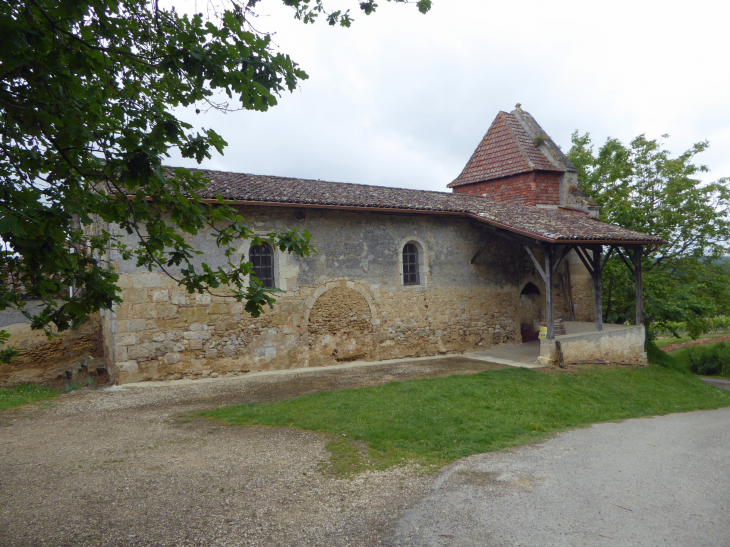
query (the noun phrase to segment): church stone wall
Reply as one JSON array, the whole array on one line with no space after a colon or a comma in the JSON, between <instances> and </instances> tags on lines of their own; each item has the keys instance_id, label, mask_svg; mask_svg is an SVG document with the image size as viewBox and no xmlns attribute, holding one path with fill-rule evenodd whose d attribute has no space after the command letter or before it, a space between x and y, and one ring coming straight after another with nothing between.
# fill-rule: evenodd
<instances>
[{"instance_id":1,"label":"church stone wall","mask_svg":"<svg viewBox=\"0 0 730 547\"><path fill-rule=\"evenodd\" d=\"M240 210L257 234L294 227L309 230L317 253L304 258L275 251L275 284L283 290L274 307L255 320L245 313L242 304L222 294L188 294L165 274L141 270L111 254L110 258L120 273L123 303L103 317L108 338L107 355L118 383L329 365L354 360L374 360L439 354L520 342L519 297L521 289L530 280L544 293L544 287L527 254L509 241L487 236L467 220L456 217L336 211L332 210L255 207ZM419 248L421 285L402 285L401 247L411 241ZM213 267L223 260L209 234L199 234L190 241L206 252L206 261ZM556 317L568 308L556 279ZM489 241L474 265L470 260ZM572 275L574 285L581 277L578 271ZM577 307L584 306L573 289ZM249 246L243 242L240 251L246 254Z\"/></svg>"}]
</instances>

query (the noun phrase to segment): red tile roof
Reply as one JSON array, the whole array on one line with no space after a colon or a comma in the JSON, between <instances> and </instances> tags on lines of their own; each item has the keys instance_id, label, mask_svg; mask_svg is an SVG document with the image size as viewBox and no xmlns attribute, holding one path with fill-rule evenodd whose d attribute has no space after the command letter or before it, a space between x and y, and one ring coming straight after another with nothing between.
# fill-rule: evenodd
<instances>
[{"instance_id":1,"label":"red tile roof","mask_svg":"<svg viewBox=\"0 0 730 547\"><path fill-rule=\"evenodd\" d=\"M218 194L226 200L243 203L311 207L328 207L340 209L385 210L439 214L457 214L533 238L554 243L574 241L595 241L621 243L663 243L660 238L600 222L583 213L566 209L548 209L509 204L482 197L461 194L309 180L270 176L192 169L211 181L199 196L214 200Z\"/></svg>"},{"instance_id":2,"label":"red tile roof","mask_svg":"<svg viewBox=\"0 0 730 547\"><path fill-rule=\"evenodd\" d=\"M511 113L500 111L460 175L453 182L448 185L449 188L538 170L545 171L564 172L564 170L555 167L539 150L515 116Z\"/></svg>"}]
</instances>

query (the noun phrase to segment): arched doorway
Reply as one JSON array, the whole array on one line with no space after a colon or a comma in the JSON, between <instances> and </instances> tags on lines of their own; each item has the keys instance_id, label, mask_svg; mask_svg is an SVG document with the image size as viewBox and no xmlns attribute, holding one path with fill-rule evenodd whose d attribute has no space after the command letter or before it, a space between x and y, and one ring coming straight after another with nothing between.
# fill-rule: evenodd
<instances>
[{"instance_id":1,"label":"arched doorway","mask_svg":"<svg viewBox=\"0 0 730 547\"><path fill-rule=\"evenodd\" d=\"M528 282L521 291L520 298L520 330L523 343L538 340L540 324L544 313L544 303L539 290L533 283Z\"/></svg>"}]
</instances>

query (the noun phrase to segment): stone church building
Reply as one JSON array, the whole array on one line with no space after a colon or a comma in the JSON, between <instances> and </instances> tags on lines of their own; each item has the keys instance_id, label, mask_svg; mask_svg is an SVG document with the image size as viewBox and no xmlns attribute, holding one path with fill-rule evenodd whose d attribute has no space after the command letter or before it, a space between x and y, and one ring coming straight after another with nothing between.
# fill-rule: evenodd
<instances>
[{"instance_id":1,"label":"stone church building","mask_svg":"<svg viewBox=\"0 0 730 547\"><path fill-rule=\"evenodd\" d=\"M598 206L578 189L575 167L528 113L518 108L510 113L500 112L462 172L449 186L452 192L436 192L202 170L211 183L202 195L213 202L217 193L231 201L258 235L294 227L309 230L317 253L305 258L283 253L266 244L251 249L246 241L239 250L252 261L261 281L282 290L273 309L253 320L233 298L187 293L162 273L144 271L112 254L110 258L119 272L123 302L102 316L105 356L116 383L209 375L213 373L257 371L330 365L355 360L376 360L469 351L536 340L541 325L546 325L547 335L540 343L541 361L554 360L556 322L595 322L595 334L602 335L600 274L606 255L617 251L636 275L639 296L642 246L662 244L661 239L597 221ZM621 359L643 359L643 331L639 297L636 330L612 344ZM194 238L210 266L226 264L209 233ZM599 338L579 346L583 352L606 355ZM571 347L567 336L562 350Z\"/></svg>"}]
</instances>

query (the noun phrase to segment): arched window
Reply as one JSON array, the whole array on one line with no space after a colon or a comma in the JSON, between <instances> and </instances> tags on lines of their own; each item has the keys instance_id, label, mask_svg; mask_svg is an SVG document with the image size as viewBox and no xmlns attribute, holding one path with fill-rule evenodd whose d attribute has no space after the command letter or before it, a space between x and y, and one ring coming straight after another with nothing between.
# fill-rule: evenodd
<instances>
[{"instance_id":1,"label":"arched window","mask_svg":"<svg viewBox=\"0 0 730 547\"><path fill-rule=\"evenodd\" d=\"M273 251L270 245L264 242L261 245L251 246L249 253L250 260L253 264L254 275L259 279L264 287L275 287L274 270L274 262Z\"/></svg>"},{"instance_id":2,"label":"arched window","mask_svg":"<svg viewBox=\"0 0 730 547\"><path fill-rule=\"evenodd\" d=\"M521 295L540 295L540 291L539 290L533 283L529 282L525 285L525 286L521 292Z\"/></svg>"},{"instance_id":3,"label":"arched window","mask_svg":"<svg viewBox=\"0 0 730 547\"><path fill-rule=\"evenodd\" d=\"M407 243L403 248L403 285L420 285L418 247L413 243Z\"/></svg>"}]
</instances>

